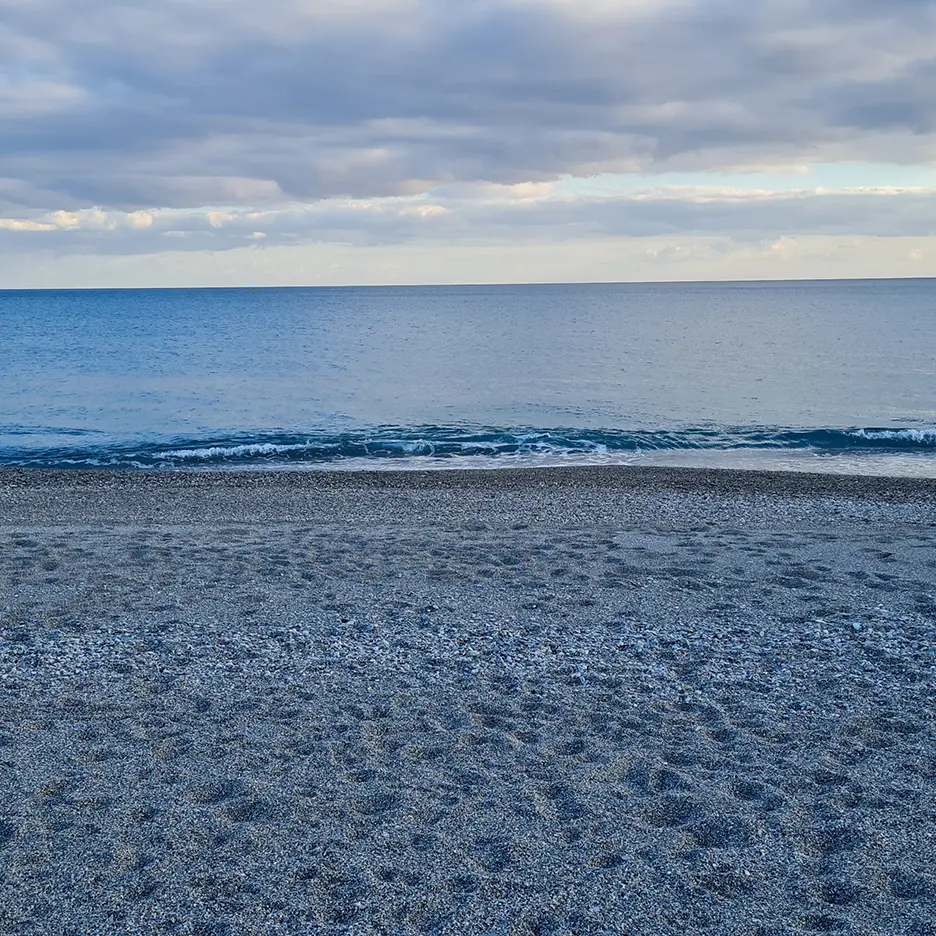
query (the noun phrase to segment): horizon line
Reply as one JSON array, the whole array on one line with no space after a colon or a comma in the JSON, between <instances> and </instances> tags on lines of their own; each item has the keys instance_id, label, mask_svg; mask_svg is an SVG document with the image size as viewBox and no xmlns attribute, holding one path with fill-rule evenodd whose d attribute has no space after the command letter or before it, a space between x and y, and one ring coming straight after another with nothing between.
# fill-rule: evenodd
<instances>
[{"instance_id":1,"label":"horizon line","mask_svg":"<svg viewBox=\"0 0 936 936\"><path fill-rule=\"evenodd\" d=\"M0 293L30 292L121 291L266 290L301 289L385 289L498 287L569 286L705 285L825 283L919 281L936 280L936 275L918 276L819 277L715 279L703 280L609 280L529 281L499 282L495 281L402 283L292 284L195 285L189 286L106 286L0 287Z\"/></svg>"}]
</instances>

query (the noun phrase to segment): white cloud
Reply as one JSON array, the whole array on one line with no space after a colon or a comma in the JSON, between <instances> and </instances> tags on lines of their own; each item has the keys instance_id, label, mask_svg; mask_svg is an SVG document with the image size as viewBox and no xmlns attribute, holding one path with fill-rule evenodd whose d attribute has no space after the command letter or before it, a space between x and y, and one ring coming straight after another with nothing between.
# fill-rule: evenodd
<instances>
[{"instance_id":1,"label":"white cloud","mask_svg":"<svg viewBox=\"0 0 936 936\"><path fill-rule=\"evenodd\" d=\"M450 213L451 209L437 204L420 204L416 205L410 205L399 209L398 214L402 217L409 217L413 216L425 219L444 216Z\"/></svg>"},{"instance_id":2,"label":"white cloud","mask_svg":"<svg viewBox=\"0 0 936 936\"><path fill-rule=\"evenodd\" d=\"M784 190L684 185L574 195L556 186L540 183L514 186L478 185L441 187L428 195L374 199L328 199L309 204L295 203L259 210L232 207L212 209L168 209L128 212L107 211L97 208L74 211L41 212L1 221L7 252L31 250L34 236L41 234L57 253L142 253L158 249L159 237L184 238L189 250L235 250L245 238L266 241L269 245L339 243L382 245L445 242L454 245L480 242L510 244L566 241L573 235L584 242L619 236L642 238L710 235L725 236L740 242L780 239L794 234L893 237L908 235L936 238L936 189L896 186Z\"/></svg>"},{"instance_id":3,"label":"white cloud","mask_svg":"<svg viewBox=\"0 0 936 936\"><path fill-rule=\"evenodd\" d=\"M146 211L129 212L126 217L128 226L138 230L149 229L153 224L153 213Z\"/></svg>"},{"instance_id":4,"label":"white cloud","mask_svg":"<svg viewBox=\"0 0 936 936\"><path fill-rule=\"evenodd\" d=\"M235 215L226 211L210 211L205 214L212 228L220 228L230 223L235 219Z\"/></svg>"},{"instance_id":5,"label":"white cloud","mask_svg":"<svg viewBox=\"0 0 936 936\"><path fill-rule=\"evenodd\" d=\"M52 223L18 219L0 218L0 230L15 232L43 232L56 230L56 226Z\"/></svg>"}]
</instances>

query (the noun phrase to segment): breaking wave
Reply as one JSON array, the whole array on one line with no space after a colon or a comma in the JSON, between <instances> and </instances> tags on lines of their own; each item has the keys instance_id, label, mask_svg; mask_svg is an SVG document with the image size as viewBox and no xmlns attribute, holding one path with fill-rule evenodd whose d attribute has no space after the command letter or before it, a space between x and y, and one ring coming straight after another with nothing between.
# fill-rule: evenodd
<instances>
[{"instance_id":1,"label":"breaking wave","mask_svg":"<svg viewBox=\"0 0 936 936\"><path fill-rule=\"evenodd\" d=\"M335 433L261 432L226 436L115 439L82 430L54 429L51 433L32 427L0 426L0 465L12 467L146 469L157 470L221 468L350 467L384 467L404 459L418 459L422 467L559 463L608 463L630 454L687 451L773 451L856 456L878 453L936 453L936 427L909 428L889 427L806 429L768 427L702 428L659 430L508 429L424 426L404 428L387 426Z\"/></svg>"}]
</instances>

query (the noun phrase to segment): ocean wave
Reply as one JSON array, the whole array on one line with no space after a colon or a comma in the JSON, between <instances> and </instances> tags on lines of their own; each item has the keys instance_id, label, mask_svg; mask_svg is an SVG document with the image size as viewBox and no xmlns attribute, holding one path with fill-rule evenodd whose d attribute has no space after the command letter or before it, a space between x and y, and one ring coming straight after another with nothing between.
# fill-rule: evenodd
<instances>
[{"instance_id":1,"label":"ocean wave","mask_svg":"<svg viewBox=\"0 0 936 936\"><path fill-rule=\"evenodd\" d=\"M348 432L314 433L262 432L200 438L193 437L112 439L90 446L84 434L71 443L23 445L17 441L17 433L0 430L0 465L26 467L155 469L325 467L382 465L403 459L419 458L426 467L476 463L533 464L549 462L603 463L628 454L704 451L775 451L856 456L879 453L936 454L936 427L889 427L800 429L784 427L706 427L652 430L601 430L517 428L504 429L449 426L381 427Z\"/></svg>"},{"instance_id":2,"label":"ocean wave","mask_svg":"<svg viewBox=\"0 0 936 936\"><path fill-rule=\"evenodd\" d=\"M878 429L873 428L853 430L847 433L853 437L876 442L880 441L889 442L895 441L904 442L909 442L922 445L936 445L936 427L891 429L882 428Z\"/></svg>"},{"instance_id":3,"label":"ocean wave","mask_svg":"<svg viewBox=\"0 0 936 936\"><path fill-rule=\"evenodd\" d=\"M281 443L264 442L229 445L212 445L205 447L184 448L152 453L154 457L169 461L204 460L222 460L248 458L265 458L273 456L288 456L297 453L313 454L317 452L337 448L339 443Z\"/></svg>"}]
</instances>

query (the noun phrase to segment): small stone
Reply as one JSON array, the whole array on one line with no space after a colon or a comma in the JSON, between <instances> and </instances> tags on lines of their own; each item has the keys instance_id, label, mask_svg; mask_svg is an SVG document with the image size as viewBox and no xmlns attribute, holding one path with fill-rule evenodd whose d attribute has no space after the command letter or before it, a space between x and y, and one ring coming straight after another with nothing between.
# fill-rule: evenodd
<instances>
[{"instance_id":1,"label":"small stone","mask_svg":"<svg viewBox=\"0 0 936 936\"><path fill-rule=\"evenodd\" d=\"M857 622L853 622L852 624L852 628L855 632L859 632L863 629L861 624Z\"/></svg>"}]
</instances>

